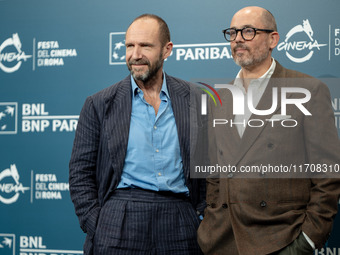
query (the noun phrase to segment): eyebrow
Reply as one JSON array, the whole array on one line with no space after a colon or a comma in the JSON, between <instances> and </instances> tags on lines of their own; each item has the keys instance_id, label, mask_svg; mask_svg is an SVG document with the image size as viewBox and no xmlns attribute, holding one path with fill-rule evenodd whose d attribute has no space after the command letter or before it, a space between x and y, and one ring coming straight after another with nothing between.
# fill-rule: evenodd
<instances>
[{"instance_id":1,"label":"eyebrow","mask_svg":"<svg viewBox=\"0 0 340 255\"><path fill-rule=\"evenodd\" d=\"M126 42L125 44L126 46L131 45L137 44L143 46L154 46L154 44L150 42Z\"/></svg>"}]
</instances>

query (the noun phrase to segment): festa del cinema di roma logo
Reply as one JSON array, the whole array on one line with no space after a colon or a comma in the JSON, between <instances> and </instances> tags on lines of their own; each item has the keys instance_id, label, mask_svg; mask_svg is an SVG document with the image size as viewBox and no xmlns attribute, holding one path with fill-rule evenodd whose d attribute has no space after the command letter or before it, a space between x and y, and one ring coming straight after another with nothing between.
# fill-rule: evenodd
<instances>
[{"instance_id":1,"label":"festa del cinema di roma logo","mask_svg":"<svg viewBox=\"0 0 340 255\"><path fill-rule=\"evenodd\" d=\"M24 51L22 51L22 46L18 33L14 33L11 38L6 39L0 46L0 69L8 73L12 73L18 70L22 64L23 61L27 61L27 59L33 57L30 55L26 55Z\"/></svg>"},{"instance_id":2,"label":"festa del cinema di roma logo","mask_svg":"<svg viewBox=\"0 0 340 255\"><path fill-rule=\"evenodd\" d=\"M304 20L302 25L300 24L293 27L286 35L285 40L278 45L277 48L278 51L285 51L286 56L292 61L296 63L302 63L310 60L314 53L314 49L320 50L320 47L326 46L328 44L319 44L317 40L313 39L314 32L312 28L308 19ZM307 36L308 41L305 40L306 38L304 35L308 35ZM303 39L298 41L297 39Z\"/></svg>"},{"instance_id":3,"label":"festa del cinema di roma logo","mask_svg":"<svg viewBox=\"0 0 340 255\"><path fill-rule=\"evenodd\" d=\"M18 199L21 193L23 194L23 193L31 188L27 187L24 187L19 181L20 177L17 168L15 164L11 164L10 168L6 169L1 172L0 173L0 202L4 203L5 204L10 204L15 203Z\"/></svg>"}]
</instances>

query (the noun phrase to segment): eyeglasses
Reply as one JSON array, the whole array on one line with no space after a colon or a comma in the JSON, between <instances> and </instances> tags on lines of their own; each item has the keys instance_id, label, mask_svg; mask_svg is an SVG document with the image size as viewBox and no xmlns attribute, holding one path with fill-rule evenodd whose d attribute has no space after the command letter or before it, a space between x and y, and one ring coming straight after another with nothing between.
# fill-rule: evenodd
<instances>
[{"instance_id":1,"label":"eyeglasses","mask_svg":"<svg viewBox=\"0 0 340 255\"><path fill-rule=\"evenodd\" d=\"M244 40L249 41L253 40L256 35L257 31L262 31L268 33L274 32L274 30L263 29L259 29L250 27L246 27L241 29L229 28L222 31L226 40L230 42L230 41L234 41L236 39L238 32L241 32L241 35Z\"/></svg>"}]
</instances>

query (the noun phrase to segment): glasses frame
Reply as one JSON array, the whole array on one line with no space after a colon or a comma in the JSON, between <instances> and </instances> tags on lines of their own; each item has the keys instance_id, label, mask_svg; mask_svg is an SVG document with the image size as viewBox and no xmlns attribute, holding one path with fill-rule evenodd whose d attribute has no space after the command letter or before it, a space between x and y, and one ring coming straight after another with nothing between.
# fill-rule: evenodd
<instances>
[{"instance_id":1,"label":"glasses frame","mask_svg":"<svg viewBox=\"0 0 340 255\"><path fill-rule=\"evenodd\" d=\"M223 35L224 33L224 38L229 42L235 41L237 37L239 31L241 34L242 38L246 41L250 41L254 39L257 33L257 31L263 31L261 32L271 33L276 31L274 30L265 29L261 29L250 27L245 27L241 29L231 28L229 28L222 30ZM254 35L252 39L245 39L243 35L243 30L248 29L250 29L249 28L254 30ZM236 34L235 39L231 40L228 40L226 36L226 34L228 30L232 30L236 31Z\"/></svg>"}]
</instances>

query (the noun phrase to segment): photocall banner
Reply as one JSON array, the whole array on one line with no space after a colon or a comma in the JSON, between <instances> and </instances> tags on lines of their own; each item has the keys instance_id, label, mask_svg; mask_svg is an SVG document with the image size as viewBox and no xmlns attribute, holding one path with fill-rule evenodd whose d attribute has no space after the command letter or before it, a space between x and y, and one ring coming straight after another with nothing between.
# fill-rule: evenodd
<instances>
[{"instance_id":1,"label":"photocall banner","mask_svg":"<svg viewBox=\"0 0 340 255\"><path fill-rule=\"evenodd\" d=\"M125 61L125 31L134 18L144 13L158 14L168 23L174 47L171 55L165 62L164 69L170 75L194 82L235 77L240 68L233 62L229 43L223 37L222 30L229 27L231 18L236 11L248 5L254 5L253 1L189 0L185 1L175 0L170 2L151 0L141 1L47 0L0 0L0 229L0 255L57 254L81 254L85 236L80 229L69 194L68 165L79 114L86 97L121 80L129 74ZM339 18L340 2L336 0L314 1L275 1L265 0L258 4L273 13L277 21L280 41L272 56L285 67L306 73L317 78L339 78L340 62L340 23ZM325 247L314 254L340 254L340 216L335 219L334 229ZM336 126L340 135L340 84L330 81L331 102L334 110Z\"/></svg>"}]
</instances>

